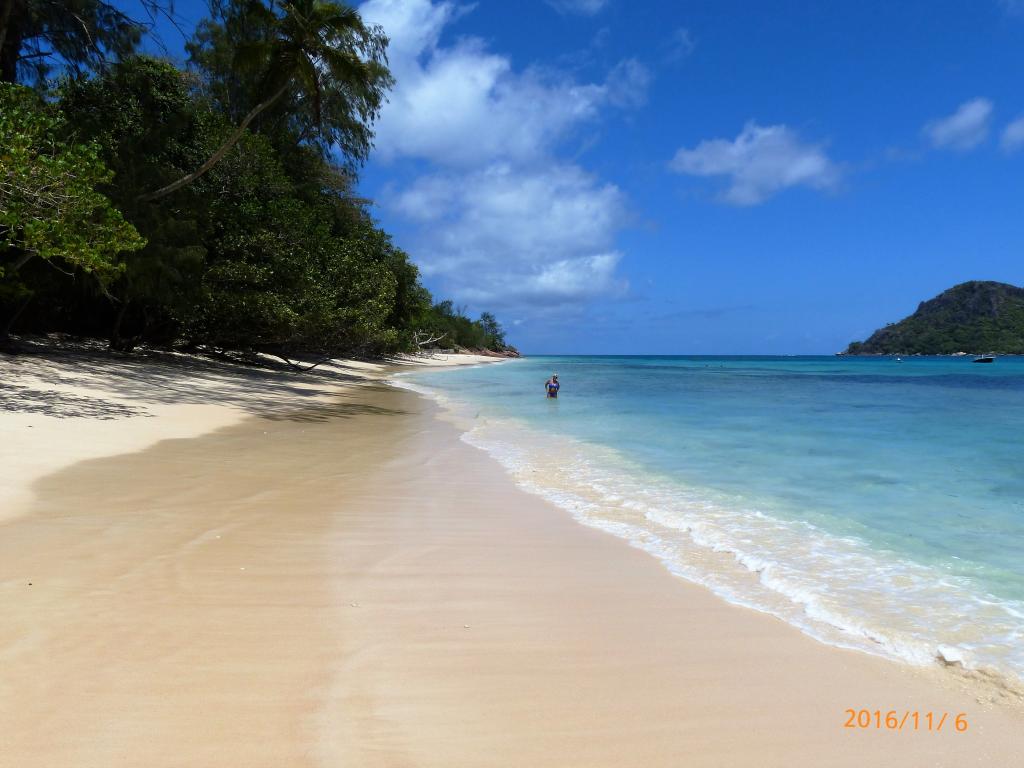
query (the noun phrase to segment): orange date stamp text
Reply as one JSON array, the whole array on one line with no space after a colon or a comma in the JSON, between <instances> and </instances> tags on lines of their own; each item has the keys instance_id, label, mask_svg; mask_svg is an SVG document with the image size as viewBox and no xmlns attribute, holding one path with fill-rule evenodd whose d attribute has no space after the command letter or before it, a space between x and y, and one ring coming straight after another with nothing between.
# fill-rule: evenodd
<instances>
[{"instance_id":1,"label":"orange date stamp text","mask_svg":"<svg viewBox=\"0 0 1024 768\"><path fill-rule=\"evenodd\" d=\"M958 713L912 710L850 709L844 710L845 715L844 728L859 730L877 730L931 732L936 733L944 731L963 733L969 729L967 713Z\"/></svg>"}]
</instances>

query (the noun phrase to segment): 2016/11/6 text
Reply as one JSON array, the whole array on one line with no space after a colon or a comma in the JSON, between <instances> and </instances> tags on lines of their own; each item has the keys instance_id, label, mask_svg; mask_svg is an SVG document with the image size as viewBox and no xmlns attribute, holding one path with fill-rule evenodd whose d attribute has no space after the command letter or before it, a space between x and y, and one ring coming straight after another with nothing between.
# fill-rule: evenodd
<instances>
[{"instance_id":1,"label":"2016/11/6 text","mask_svg":"<svg viewBox=\"0 0 1024 768\"><path fill-rule=\"evenodd\" d=\"M844 709L847 718L844 723L844 728L865 730L869 729L882 730L940 732L944 730L962 733L968 730L969 725L966 713L957 713L910 710L882 710L854 709Z\"/></svg>"}]
</instances>

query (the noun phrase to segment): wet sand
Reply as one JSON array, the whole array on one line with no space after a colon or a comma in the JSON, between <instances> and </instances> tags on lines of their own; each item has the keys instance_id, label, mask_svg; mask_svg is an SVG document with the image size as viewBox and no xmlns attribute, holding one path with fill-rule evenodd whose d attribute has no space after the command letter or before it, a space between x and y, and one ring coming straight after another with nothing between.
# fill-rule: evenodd
<instances>
[{"instance_id":1,"label":"wet sand","mask_svg":"<svg viewBox=\"0 0 1024 768\"><path fill-rule=\"evenodd\" d=\"M133 452L84 461L37 479L24 514L0 524L0 735L0 767L105 766L1008 766L1020 763L1024 720L1018 710L977 700L985 694L938 670L919 670L819 644L774 618L732 606L666 572L654 559L611 536L580 526L564 512L518 490L495 462L460 441L453 426L436 418L435 406L412 393L371 382L337 388L310 408L288 397L201 436L167 439ZM967 713L965 733L844 729L847 708Z\"/></svg>"}]
</instances>

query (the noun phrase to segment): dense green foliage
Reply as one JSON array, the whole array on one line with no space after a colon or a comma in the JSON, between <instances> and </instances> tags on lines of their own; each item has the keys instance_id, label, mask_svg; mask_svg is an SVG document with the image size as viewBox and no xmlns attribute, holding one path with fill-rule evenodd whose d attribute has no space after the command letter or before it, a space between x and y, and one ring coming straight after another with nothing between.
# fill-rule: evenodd
<instances>
[{"instance_id":1,"label":"dense green foliage","mask_svg":"<svg viewBox=\"0 0 1024 768\"><path fill-rule=\"evenodd\" d=\"M379 29L365 28L354 10L323 0L302 0L285 10L258 2L217 4L190 46L191 68L186 72L159 58L129 55L83 75L65 77L42 99L24 87L7 85L0 98L0 319L22 331L107 336L115 348L128 350L140 342L305 357L409 351L425 346L505 349L504 334L490 313L473 322L449 302L434 303L412 262L371 219L363 202L352 194L357 170L370 148L372 124L390 79L383 58L386 41ZM274 89L280 96L246 124L245 118ZM319 31L303 33L301 21L317 20ZM62 194L62 205L52 205L45 195Z\"/></svg>"},{"instance_id":2,"label":"dense green foliage","mask_svg":"<svg viewBox=\"0 0 1024 768\"><path fill-rule=\"evenodd\" d=\"M193 182L222 160L254 120L282 102L286 108L277 112L288 144L288 133L317 144L322 149L340 147L340 156L355 164L365 159L371 146L371 125L378 115L386 90L393 81L385 64L387 39L380 30L365 26L355 9L322 0L292 0L274 8L251 2L242 5L218 3L214 7L214 17L200 25L200 36L191 47L192 58L229 112L246 111L238 126L196 170L143 197L154 200Z\"/></svg>"},{"instance_id":3,"label":"dense green foliage","mask_svg":"<svg viewBox=\"0 0 1024 768\"><path fill-rule=\"evenodd\" d=\"M954 354L960 352L973 353L1024 354L1024 289L1003 283L973 281L961 284L920 305L915 313L901 321L878 330L865 341L851 343L845 354Z\"/></svg>"},{"instance_id":4,"label":"dense green foliage","mask_svg":"<svg viewBox=\"0 0 1024 768\"><path fill-rule=\"evenodd\" d=\"M102 280L108 280L118 269L115 259L119 252L136 250L144 245L137 232L95 187L111 180L112 174L99 157L97 144L62 143L55 138L61 130L61 121L47 113L34 91L0 82L0 248L17 259L7 270L0 264L0 276L13 272L33 258L62 261L65 267L95 273Z\"/></svg>"},{"instance_id":5,"label":"dense green foliage","mask_svg":"<svg viewBox=\"0 0 1024 768\"><path fill-rule=\"evenodd\" d=\"M423 313L416 326L425 330L431 338L436 337L438 345L444 347L456 346L477 349L502 350L507 348L502 328L491 313L484 312L477 321L470 320L462 309L456 309L450 299L436 304Z\"/></svg>"}]
</instances>

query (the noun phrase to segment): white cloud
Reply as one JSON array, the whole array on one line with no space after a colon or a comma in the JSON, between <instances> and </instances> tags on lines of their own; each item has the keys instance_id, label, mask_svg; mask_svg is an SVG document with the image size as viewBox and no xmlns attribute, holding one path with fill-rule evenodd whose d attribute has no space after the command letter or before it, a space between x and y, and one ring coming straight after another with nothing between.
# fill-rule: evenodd
<instances>
[{"instance_id":1,"label":"white cloud","mask_svg":"<svg viewBox=\"0 0 1024 768\"><path fill-rule=\"evenodd\" d=\"M417 253L424 274L441 278L447 288L462 299L493 303L578 300L623 289L623 284L613 273L621 255L614 248L615 233L626 223L626 201L617 186L599 181L573 164L557 164L527 171L501 162L482 170L468 173L439 173L422 177L387 201L406 217L420 224Z\"/></svg>"},{"instance_id":2,"label":"white cloud","mask_svg":"<svg viewBox=\"0 0 1024 768\"><path fill-rule=\"evenodd\" d=\"M435 5L430 2L409 2L405 0L369 0L358 9L365 22L382 26L389 39L388 52L391 68L407 66L424 52L436 46L440 38L443 28L461 14L461 9L452 2L442 2Z\"/></svg>"},{"instance_id":3,"label":"white cloud","mask_svg":"<svg viewBox=\"0 0 1024 768\"><path fill-rule=\"evenodd\" d=\"M614 271L621 257L617 251L550 262L542 266L538 272L528 277L524 285L524 294L529 297L554 302L597 296L625 288L625 282L615 280Z\"/></svg>"},{"instance_id":4,"label":"white cloud","mask_svg":"<svg viewBox=\"0 0 1024 768\"><path fill-rule=\"evenodd\" d=\"M1024 116L1021 116L1007 125L1002 134L1001 139L1001 146L1004 151L1009 152L1014 152L1024 147Z\"/></svg>"},{"instance_id":5,"label":"white cloud","mask_svg":"<svg viewBox=\"0 0 1024 768\"><path fill-rule=\"evenodd\" d=\"M562 13L572 13L584 15L595 15L605 8L608 4L608 0L547 0L548 4L557 10Z\"/></svg>"},{"instance_id":6,"label":"white cloud","mask_svg":"<svg viewBox=\"0 0 1024 768\"><path fill-rule=\"evenodd\" d=\"M388 58L397 83L377 122L375 146L379 156L386 160L404 156L469 167L499 159L531 160L541 155L576 126L595 117L602 105L635 106L645 98L650 76L642 65L630 59L613 69L606 83L578 84L561 74L533 69L516 73L507 57L489 52L483 40L465 36L447 47L439 44L443 29L464 11L450 2L432 3L428 0L368 0L359 10L367 22L380 24L391 39Z\"/></svg>"},{"instance_id":7,"label":"white cloud","mask_svg":"<svg viewBox=\"0 0 1024 768\"><path fill-rule=\"evenodd\" d=\"M1008 14L1013 15L1024 15L1024 0L1000 0L1000 3Z\"/></svg>"},{"instance_id":8,"label":"white cloud","mask_svg":"<svg viewBox=\"0 0 1024 768\"><path fill-rule=\"evenodd\" d=\"M692 149L681 148L670 163L672 170L683 174L706 177L722 176L729 178L729 185L721 198L726 202L737 205L752 205L759 204L778 192L794 186L805 186L817 189L830 189L836 186L841 175L838 167L827 156L822 145L805 143L786 125L762 126L750 121L734 140L722 139L704 140Z\"/></svg>"},{"instance_id":9,"label":"white cloud","mask_svg":"<svg viewBox=\"0 0 1024 768\"><path fill-rule=\"evenodd\" d=\"M610 103L618 107L635 108L642 106L646 101L648 91L652 78L650 70L635 59L628 59L621 62L612 69L608 76L604 89L604 93Z\"/></svg>"},{"instance_id":10,"label":"white cloud","mask_svg":"<svg viewBox=\"0 0 1024 768\"><path fill-rule=\"evenodd\" d=\"M621 255L615 249L614 238L625 222L626 199L616 186L601 182L575 164L558 159L559 150L584 126L596 121L607 108L634 108L643 104L652 75L639 61L627 60L614 67L604 82L580 83L561 72L532 68L518 71L508 57L494 52L479 38L463 37L449 41L445 33L466 9L445 0L368 0L359 10L368 22L381 24L391 39L388 58L397 82L376 126L376 157L403 169L416 168L417 178L386 195L382 203L412 225L403 241L428 277L459 301L486 302L489 306L577 301L622 290L623 282L614 274Z\"/></svg>"},{"instance_id":11,"label":"white cloud","mask_svg":"<svg viewBox=\"0 0 1024 768\"><path fill-rule=\"evenodd\" d=\"M669 40L667 46L667 53L666 57L669 62L677 62L689 56L696 49L696 42L693 36L689 30L685 28L679 28L674 31Z\"/></svg>"},{"instance_id":12,"label":"white cloud","mask_svg":"<svg viewBox=\"0 0 1024 768\"><path fill-rule=\"evenodd\" d=\"M988 136L993 105L990 100L983 98L976 98L962 103L953 114L946 117L933 120L925 125L924 132L934 147L955 149L961 151L970 150L984 141Z\"/></svg>"}]
</instances>

